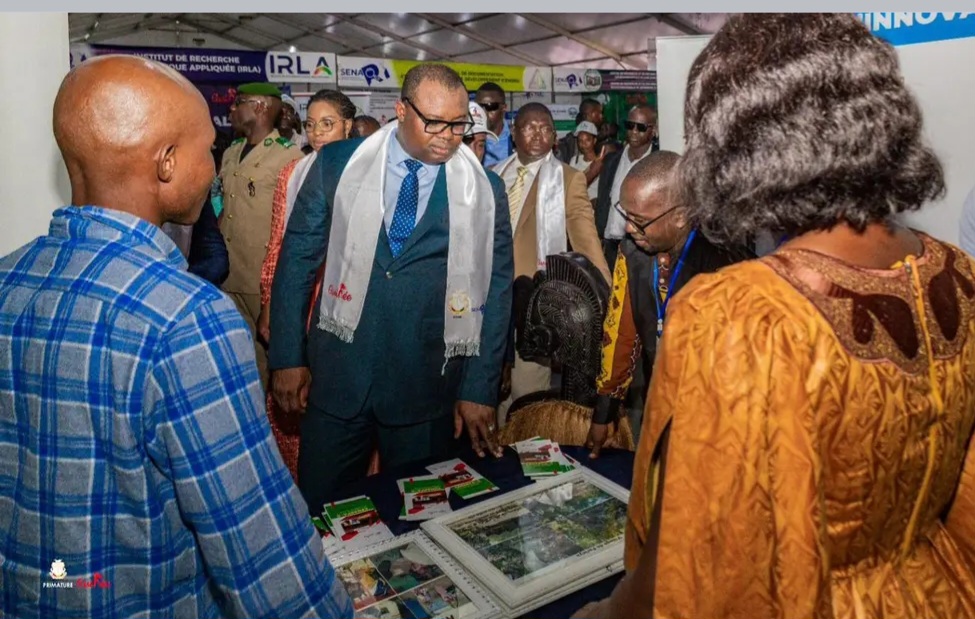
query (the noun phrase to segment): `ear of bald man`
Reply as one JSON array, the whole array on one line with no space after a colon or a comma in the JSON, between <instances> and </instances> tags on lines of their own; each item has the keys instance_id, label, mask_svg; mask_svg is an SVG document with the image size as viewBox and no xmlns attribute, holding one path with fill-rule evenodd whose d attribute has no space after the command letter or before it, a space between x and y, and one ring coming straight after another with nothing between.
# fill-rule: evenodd
<instances>
[{"instance_id":1,"label":"ear of bald man","mask_svg":"<svg viewBox=\"0 0 975 619\"><path fill-rule=\"evenodd\" d=\"M176 144L166 146L160 160L157 165L157 176L160 182L167 183L172 182L176 166L175 154Z\"/></svg>"}]
</instances>

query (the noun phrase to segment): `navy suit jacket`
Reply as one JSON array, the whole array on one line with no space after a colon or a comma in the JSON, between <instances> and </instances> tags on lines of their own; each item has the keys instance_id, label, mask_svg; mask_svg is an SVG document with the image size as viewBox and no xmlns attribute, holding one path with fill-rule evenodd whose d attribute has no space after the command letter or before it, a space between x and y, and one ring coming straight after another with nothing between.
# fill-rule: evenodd
<instances>
[{"instance_id":1,"label":"navy suit jacket","mask_svg":"<svg viewBox=\"0 0 975 619\"><path fill-rule=\"evenodd\" d=\"M212 205L212 201L208 199L197 222L193 227L191 239L191 245L188 260L188 270L218 287L222 285L229 275L229 258L224 239L219 229L218 220Z\"/></svg>"},{"instance_id":2,"label":"navy suit jacket","mask_svg":"<svg viewBox=\"0 0 975 619\"><path fill-rule=\"evenodd\" d=\"M425 211L397 259L392 256L384 226L381 230L364 307L351 344L317 327L322 293L314 301L310 331L305 328L315 277L326 256L335 188L350 158L362 139L337 142L322 148L301 189L286 230L272 288L269 361L271 370L308 366L312 372L309 406L345 420L361 414L367 405L380 422L391 425L409 425L452 413L458 399L496 407L510 319L514 265L510 219L504 185L496 173L488 172L496 203L493 266L483 321L479 357L456 357L445 363L444 323L449 227L445 169L442 165Z\"/></svg>"}]
</instances>

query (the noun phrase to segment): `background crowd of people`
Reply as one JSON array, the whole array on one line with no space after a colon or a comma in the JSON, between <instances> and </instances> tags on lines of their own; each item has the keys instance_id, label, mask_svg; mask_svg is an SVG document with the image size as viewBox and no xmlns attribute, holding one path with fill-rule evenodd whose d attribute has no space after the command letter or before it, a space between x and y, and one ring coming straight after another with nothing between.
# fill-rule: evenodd
<instances>
[{"instance_id":1,"label":"background crowd of people","mask_svg":"<svg viewBox=\"0 0 975 619\"><path fill-rule=\"evenodd\" d=\"M919 107L903 81L894 51L851 15L734 15L695 60L686 86L684 155L658 150L656 110L640 105L628 111L624 145L614 147L598 101L584 100L575 132L559 141L549 108L529 102L508 122L504 90L488 82L473 94L445 64L420 64L406 74L394 121L379 127L336 90L315 93L303 123L293 102L269 83L241 86L230 114L237 138L217 157L206 102L188 81L163 65L132 57L102 56L83 62L66 77L54 103L54 131L71 179L72 204L55 212L49 233L0 260L0 526L0 609L16 617L353 617L349 595L335 575L309 518L338 488L382 467L453 455L464 439L481 458L501 455L498 431L514 401L551 385L551 368L520 357L512 314L516 278L533 277L551 256L572 250L584 257L612 290L602 344L603 367L587 442L596 458L613 426L626 418L626 392L636 384L646 403L632 421L639 433L626 533L626 575L611 596L578 610L579 619L674 617L892 618L975 619L975 263L967 253L897 221L945 192L941 162L924 142ZM83 574L100 574L116 588L89 590L38 587L55 558ZM770 254L755 258L755 238L762 233L781 240Z\"/></svg>"}]
</instances>

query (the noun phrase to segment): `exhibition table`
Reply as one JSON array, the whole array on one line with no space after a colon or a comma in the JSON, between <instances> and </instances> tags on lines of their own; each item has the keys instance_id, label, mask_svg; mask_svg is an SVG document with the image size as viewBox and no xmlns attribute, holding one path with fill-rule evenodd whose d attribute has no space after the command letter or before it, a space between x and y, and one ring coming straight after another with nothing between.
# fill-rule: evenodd
<instances>
[{"instance_id":1,"label":"exhibition table","mask_svg":"<svg viewBox=\"0 0 975 619\"><path fill-rule=\"evenodd\" d=\"M398 479L428 474L425 467L441 460L429 460L402 467L383 470L376 475L365 477L342 489L329 499L337 501L359 495L367 495L375 504L382 519L396 536L419 529L421 522L399 520L402 499L396 483ZM523 474L518 457L512 449L506 448L500 460L488 455L480 459L467 444L456 457L499 487L499 491L466 500L452 493L449 498L452 509L456 511L473 504L531 484L532 480ZM583 465L626 489L631 487L634 452L605 448L597 460L589 460L587 449L579 447L564 446L563 451ZM566 619L587 603L608 596L623 575L616 574L523 615L524 619Z\"/></svg>"}]
</instances>

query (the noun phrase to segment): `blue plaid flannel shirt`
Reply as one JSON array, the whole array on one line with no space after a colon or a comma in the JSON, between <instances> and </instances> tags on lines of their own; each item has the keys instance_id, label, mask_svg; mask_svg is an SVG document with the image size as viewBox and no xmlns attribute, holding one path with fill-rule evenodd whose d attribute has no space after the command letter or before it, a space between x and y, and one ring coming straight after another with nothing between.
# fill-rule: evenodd
<instances>
[{"instance_id":1,"label":"blue plaid flannel shirt","mask_svg":"<svg viewBox=\"0 0 975 619\"><path fill-rule=\"evenodd\" d=\"M209 618L351 618L351 601L326 558L306 507L281 459L268 425L249 331L232 302L213 286L186 272L186 262L172 241L158 228L134 216L95 207L68 207L56 211L48 233L0 261L0 616L116 619Z\"/></svg>"}]
</instances>

